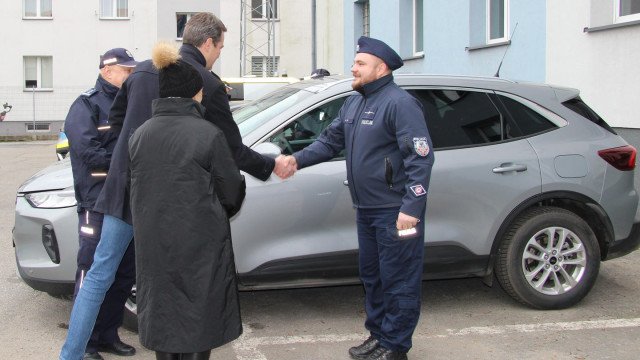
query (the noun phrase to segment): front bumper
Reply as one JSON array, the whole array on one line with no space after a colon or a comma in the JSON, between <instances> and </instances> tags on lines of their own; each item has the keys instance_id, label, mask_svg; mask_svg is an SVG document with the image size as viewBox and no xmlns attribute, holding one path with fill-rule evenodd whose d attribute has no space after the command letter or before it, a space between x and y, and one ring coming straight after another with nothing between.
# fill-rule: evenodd
<instances>
[{"instance_id":1,"label":"front bumper","mask_svg":"<svg viewBox=\"0 0 640 360\"><path fill-rule=\"evenodd\" d=\"M52 209L41 209L32 207L24 197L18 197L16 201L15 224L12 235L18 275L30 286L36 290L43 291L56 295L73 293L73 287L77 265L78 238L77 227L78 217L76 207L72 207ZM55 234L57 246L57 255L52 258L51 251L47 252L47 248L45 244L49 239L43 240L43 227Z\"/></svg>"}]
</instances>

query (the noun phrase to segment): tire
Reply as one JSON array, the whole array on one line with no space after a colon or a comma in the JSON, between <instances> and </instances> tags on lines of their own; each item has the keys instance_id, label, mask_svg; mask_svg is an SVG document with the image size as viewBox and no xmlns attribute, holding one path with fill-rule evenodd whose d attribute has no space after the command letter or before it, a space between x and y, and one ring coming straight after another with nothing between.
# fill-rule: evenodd
<instances>
[{"instance_id":1,"label":"tire","mask_svg":"<svg viewBox=\"0 0 640 360\"><path fill-rule=\"evenodd\" d=\"M136 332L138 331L137 307L136 296L136 285L134 284L130 295L125 304L125 308L123 320L123 327L131 331Z\"/></svg>"},{"instance_id":2,"label":"tire","mask_svg":"<svg viewBox=\"0 0 640 360\"><path fill-rule=\"evenodd\" d=\"M567 308L581 301L593 287L599 271L600 263L600 249L594 233L584 220L572 212L557 207L541 207L526 211L515 220L509 227L499 246L496 264L496 275L502 287L508 294L521 303L534 308L547 310ZM554 242L548 242L549 234L553 234Z\"/></svg>"}]
</instances>

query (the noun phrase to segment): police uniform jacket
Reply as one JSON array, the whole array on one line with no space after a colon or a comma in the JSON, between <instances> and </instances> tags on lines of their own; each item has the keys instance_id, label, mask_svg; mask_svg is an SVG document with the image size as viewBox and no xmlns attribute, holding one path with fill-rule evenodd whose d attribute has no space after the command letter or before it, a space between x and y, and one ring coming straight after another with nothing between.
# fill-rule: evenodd
<instances>
[{"instance_id":1,"label":"police uniform jacket","mask_svg":"<svg viewBox=\"0 0 640 360\"><path fill-rule=\"evenodd\" d=\"M224 134L215 126L204 119L205 108L199 102L183 98L162 98L153 101L153 117L147 121L134 133L129 142L131 177L131 202L136 251L139 333L141 345L153 350L174 353L187 353L200 352L220 346L237 338L242 332L234 259L228 218L239 210L245 195L244 181L229 150Z\"/></svg>"},{"instance_id":2,"label":"police uniform jacket","mask_svg":"<svg viewBox=\"0 0 640 360\"><path fill-rule=\"evenodd\" d=\"M92 209L105 181L105 175L109 168L113 150L117 139L117 135L108 130L99 130L108 125L108 114L117 92L118 88L99 76L93 88L80 95L72 104L66 118L64 127L69 143L75 193L79 211L83 209Z\"/></svg>"},{"instance_id":3,"label":"police uniform jacket","mask_svg":"<svg viewBox=\"0 0 640 360\"><path fill-rule=\"evenodd\" d=\"M232 153L236 161L238 168L261 180L265 181L270 177L275 165L275 160L264 156L256 152L244 145L238 127L233 118L230 109L228 99L224 85L217 75L205 68L206 60L200 51L195 47L189 44L183 44L180 50L183 60L190 64L199 71L203 79L204 84L202 104L205 106L206 110L205 118L212 122L222 130L225 135Z\"/></svg>"},{"instance_id":4,"label":"police uniform jacket","mask_svg":"<svg viewBox=\"0 0 640 360\"><path fill-rule=\"evenodd\" d=\"M354 206L358 208L382 208L399 207L401 212L419 219L424 215L427 191L434 159L431 140L427 128L421 105L417 100L393 82L393 75L389 75L363 85L362 92L349 97L341 109L338 118L333 121L315 142L303 150L294 154L299 169L334 158L344 147L346 154L347 177Z\"/></svg>"},{"instance_id":5,"label":"police uniform jacket","mask_svg":"<svg viewBox=\"0 0 640 360\"><path fill-rule=\"evenodd\" d=\"M94 208L98 212L110 215L132 224L128 192L126 188L127 182L128 160L128 139L138 127L151 117L151 106L153 99L159 98L159 91L158 72L153 65L151 60L146 60L138 64L133 72L125 81L116 96L109 114L109 123L112 132L118 135L118 140L113 153L110 169L103 188L99 195Z\"/></svg>"}]
</instances>

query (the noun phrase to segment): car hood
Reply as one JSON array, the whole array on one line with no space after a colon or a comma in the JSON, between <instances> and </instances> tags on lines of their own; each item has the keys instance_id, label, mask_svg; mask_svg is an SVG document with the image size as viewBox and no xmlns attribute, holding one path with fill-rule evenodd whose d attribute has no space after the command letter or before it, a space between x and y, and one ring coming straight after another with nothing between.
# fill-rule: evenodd
<instances>
[{"instance_id":1,"label":"car hood","mask_svg":"<svg viewBox=\"0 0 640 360\"><path fill-rule=\"evenodd\" d=\"M64 189L73 186L73 178L70 161L67 157L67 159L53 163L35 174L23 183L18 190L19 193L26 193Z\"/></svg>"}]
</instances>

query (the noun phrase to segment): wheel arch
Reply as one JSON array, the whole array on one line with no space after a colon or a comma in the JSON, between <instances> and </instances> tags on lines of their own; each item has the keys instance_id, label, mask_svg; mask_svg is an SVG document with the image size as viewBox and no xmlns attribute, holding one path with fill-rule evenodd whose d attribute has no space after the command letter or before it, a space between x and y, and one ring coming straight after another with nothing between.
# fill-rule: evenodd
<instances>
[{"instance_id":1,"label":"wheel arch","mask_svg":"<svg viewBox=\"0 0 640 360\"><path fill-rule=\"evenodd\" d=\"M553 206L571 211L585 220L595 235L597 239L601 254L601 261L607 257L609 246L614 241L614 235L613 226L608 216L602 207L594 200L582 194L565 191L555 191L534 196L524 201L511 211L501 225L497 232L492 245L490 259L486 273L485 282L491 285L492 281L496 256L501 240L512 223L523 213L529 209L536 207L549 206Z\"/></svg>"}]
</instances>

